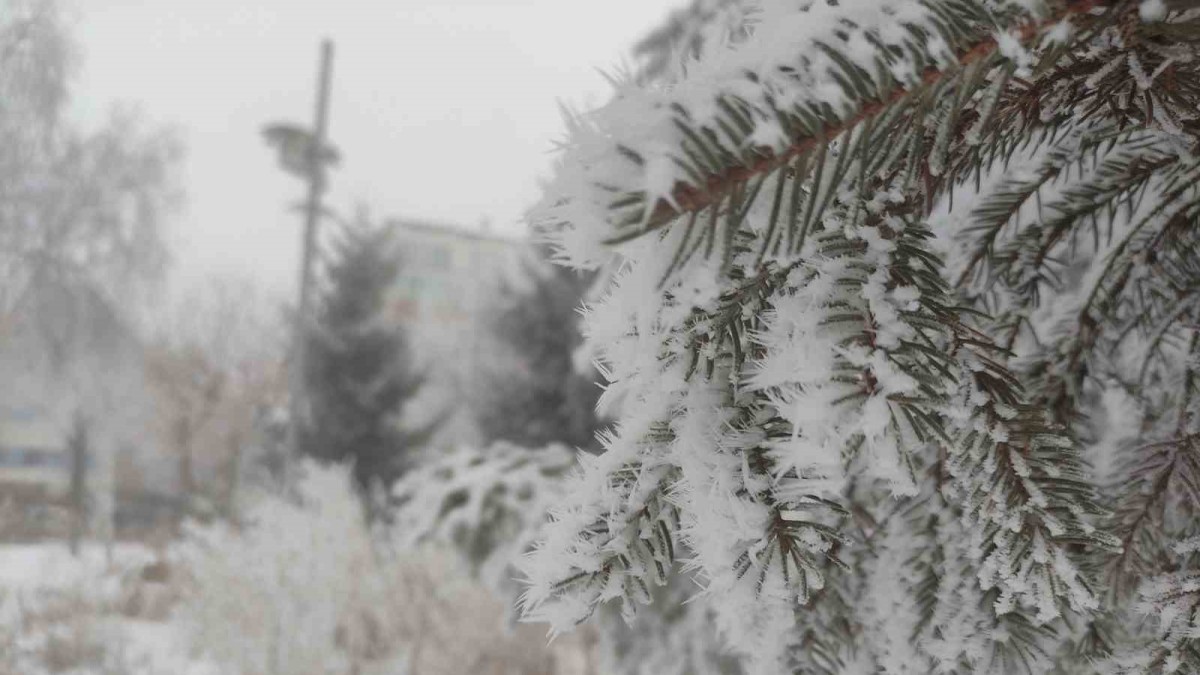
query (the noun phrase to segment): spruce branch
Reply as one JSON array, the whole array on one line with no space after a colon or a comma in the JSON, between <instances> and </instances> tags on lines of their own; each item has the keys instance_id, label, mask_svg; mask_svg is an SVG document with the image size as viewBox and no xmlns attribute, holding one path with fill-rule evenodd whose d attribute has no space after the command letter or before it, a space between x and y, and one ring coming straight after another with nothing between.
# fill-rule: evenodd
<instances>
[{"instance_id":1,"label":"spruce branch","mask_svg":"<svg viewBox=\"0 0 1200 675\"><path fill-rule=\"evenodd\" d=\"M821 124L816 132L794 137L787 148L778 153L764 147L756 150L758 157L748 163L740 161L723 165L715 158L709 159L710 172L699 185L683 182L676 184L669 199L663 198L654 204L643 228L651 230L670 222L683 214L699 212L719 204L724 197L757 177L775 172L824 145L831 139L847 133L922 90L954 77L969 66L990 60L997 52L999 45L995 37L987 36L962 49L957 55L955 68L928 67L921 75L916 86L899 86L871 101L870 92L864 91L864 101L856 113L836 122ZM1029 41L1048 27L1073 17L1086 15L1094 9L1108 5L1100 0L1068 0L1048 17L1020 22L1012 31L1021 42Z\"/></svg>"},{"instance_id":2,"label":"spruce branch","mask_svg":"<svg viewBox=\"0 0 1200 675\"><path fill-rule=\"evenodd\" d=\"M694 73L616 100L579 132L545 218L561 225L563 250L581 267L612 254L603 244L619 244L625 271L600 309L614 386L607 398L625 402L612 465L589 473L593 495L579 499L571 539L548 547L572 555L594 542L588 524L635 521L648 493L612 489L625 460L652 456L655 469L631 468L644 490L661 490L680 515L680 533L725 632L755 665L783 672L833 672L904 665L910 672L1046 672L1069 658L1105 657L1137 637L1109 629L1124 616L1095 582L1105 564L1131 550L1101 524L1151 530L1159 541L1186 535L1191 495L1174 488L1138 523L1133 485L1104 500L1096 488L1114 465L1100 460L1094 473L1084 452L1121 454L1127 445L1103 442L1132 412L1106 420L1111 392L1125 392L1148 438L1178 438L1194 426L1193 336L1200 298L1196 178L1196 18L1187 7L1130 2L1061 3L1034 19L1008 4L932 0L904 5L762 3L763 17L722 49L697 48ZM581 556L573 571L593 575L612 554ZM554 601L585 606L601 596L569 589ZM1176 574L1161 555L1152 555L1146 574ZM653 489L655 471L670 466L673 483ZM918 628L910 640L894 639L903 621ZM554 595L553 578L543 577L536 592ZM904 11L906 19L885 27L890 11ZM902 570L885 583L882 570Z\"/></svg>"},{"instance_id":3,"label":"spruce branch","mask_svg":"<svg viewBox=\"0 0 1200 675\"><path fill-rule=\"evenodd\" d=\"M1127 462L1128 477L1120 487L1117 510L1113 517L1113 529L1121 539L1120 554L1112 557L1107 567L1107 575L1114 594L1121 597L1131 592L1139 581L1158 571L1169 546L1164 529L1167 510L1172 503L1190 504L1190 513L1200 514L1200 434L1192 433L1177 438L1145 445L1130 452Z\"/></svg>"}]
</instances>

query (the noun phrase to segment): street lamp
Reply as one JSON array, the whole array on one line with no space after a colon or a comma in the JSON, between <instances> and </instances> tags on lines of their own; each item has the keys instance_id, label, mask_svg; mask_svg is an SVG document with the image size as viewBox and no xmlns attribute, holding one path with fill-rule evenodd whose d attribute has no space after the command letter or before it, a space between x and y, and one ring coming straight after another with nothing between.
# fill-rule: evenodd
<instances>
[{"instance_id":1,"label":"street lamp","mask_svg":"<svg viewBox=\"0 0 1200 675\"><path fill-rule=\"evenodd\" d=\"M262 132L266 142L278 150L280 166L289 173L303 179L308 183L299 285L299 299L293 345L294 355L289 381L289 445L293 454L298 454L301 418L306 412L302 404L303 388L301 384L306 356L304 332L311 320L311 294L313 269L322 196L326 186L326 168L338 165L340 154L327 140L328 113L333 50L332 41L324 40L321 46L314 124L311 131L292 123L278 122L267 125Z\"/></svg>"}]
</instances>

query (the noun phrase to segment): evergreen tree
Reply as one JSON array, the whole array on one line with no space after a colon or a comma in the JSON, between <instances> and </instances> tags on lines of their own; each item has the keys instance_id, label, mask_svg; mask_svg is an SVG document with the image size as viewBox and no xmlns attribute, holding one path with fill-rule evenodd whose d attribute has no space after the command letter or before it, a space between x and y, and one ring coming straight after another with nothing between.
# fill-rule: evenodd
<instances>
[{"instance_id":1,"label":"evergreen tree","mask_svg":"<svg viewBox=\"0 0 1200 675\"><path fill-rule=\"evenodd\" d=\"M723 635L754 673L1199 672L1200 664L1200 409L1196 373L1200 366L1200 159L1200 8L1186 0L744 0L741 24L673 52L683 58L661 78L628 85L604 108L577 119L537 220L554 229L560 255L581 268L619 263L608 292L589 314L587 332L610 382L602 399L620 410L602 455L584 464L537 549L525 560L527 614L567 630L608 600L644 605L680 561L695 571Z\"/></svg>"},{"instance_id":2,"label":"evergreen tree","mask_svg":"<svg viewBox=\"0 0 1200 675\"><path fill-rule=\"evenodd\" d=\"M600 392L591 365L580 367L578 355L583 340L579 330L580 309L586 294L595 277L554 265L543 259L526 259L524 267L526 286L504 285L487 320L498 347L497 363L480 392L478 424L485 441L505 441L531 448L540 448L555 443L586 449L596 446L595 433L601 425L596 413L596 403Z\"/></svg>"},{"instance_id":3,"label":"evergreen tree","mask_svg":"<svg viewBox=\"0 0 1200 675\"><path fill-rule=\"evenodd\" d=\"M304 454L326 462L352 462L355 481L365 491L388 487L414 461L416 452L428 441L437 422L405 431L401 425L403 410L420 389L425 377L416 371L403 328L384 323L381 312L386 295L393 286L401 265L388 231L362 222L347 227L336 248L329 270L330 288L320 301L312 326L305 332L305 402L307 410L302 442Z\"/></svg>"}]
</instances>

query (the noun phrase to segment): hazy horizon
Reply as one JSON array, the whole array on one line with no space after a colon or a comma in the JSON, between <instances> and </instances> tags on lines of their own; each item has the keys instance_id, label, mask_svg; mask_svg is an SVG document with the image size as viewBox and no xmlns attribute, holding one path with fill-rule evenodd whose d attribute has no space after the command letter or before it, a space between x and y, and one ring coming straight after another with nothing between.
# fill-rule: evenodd
<instances>
[{"instance_id":1,"label":"hazy horizon","mask_svg":"<svg viewBox=\"0 0 1200 675\"><path fill-rule=\"evenodd\" d=\"M627 61L631 45L679 4L678 0L622 0L610 3L432 1L386 2L363 0L321 6L259 0L232 9L221 3L157 3L144 0L113 0L100 6L79 0L73 9L82 59L72 103L77 116L87 125L101 122L115 104L133 105L149 123L176 128L187 152L181 178L186 203L170 227L173 256L172 288L179 290L214 277L241 277L273 295L291 295L297 273L299 218L287 208L303 199L304 185L278 168L275 156L259 136L263 124L282 120L311 125L319 44L326 36L335 43L329 136L343 154L342 166L333 172L327 204L344 213L364 204L378 217L420 219L473 228L486 220L496 232L523 232L522 213L538 198L538 179L549 172L552 143L563 133L557 101L581 107L603 101L610 89L601 71Z\"/></svg>"}]
</instances>

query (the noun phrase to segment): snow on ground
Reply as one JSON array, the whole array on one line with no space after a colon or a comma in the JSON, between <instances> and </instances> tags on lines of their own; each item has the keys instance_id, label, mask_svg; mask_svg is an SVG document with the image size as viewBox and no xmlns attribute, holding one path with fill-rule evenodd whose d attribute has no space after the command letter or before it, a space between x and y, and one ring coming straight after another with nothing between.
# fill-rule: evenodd
<instances>
[{"instance_id":1,"label":"snow on ground","mask_svg":"<svg viewBox=\"0 0 1200 675\"><path fill-rule=\"evenodd\" d=\"M113 547L110 557L104 546L90 545L82 547L80 558L74 558L64 542L49 542L36 544L0 545L0 588L39 589L73 586L85 580L103 577L107 569L126 570L148 564L155 559L154 553L146 547L136 544L118 544Z\"/></svg>"},{"instance_id":2,"label":"snow on ground","mask_svg":"<svg viewBox=\"0 0 1200 675\"><path fill-rule=\"evenodd\" d=\"M175 625L167 623L139 620L126 620L124 626L126 660L139 675L226 675L216 665L198 660L188 655L188 649Z\"/></svg>"},{"instance_id":3,"label":"snow on ground","mask_svg":"<svg viewBox=\"0 0 1200 675\"><path fill-rule=\"evenodd\" d=\"M0 675L41 675L64 672L73 675L217 675L217 668L189 657L183 638L174 624L141 618L138 613L144 606L130 603L141 569L157 559L153 551L140 545L122 544L109 549L99 545L84 546L78 557L72 556L65 544L59 542L42 544L0 545Z\"/></svg>"},{"instance_id":4,"label":"snow on ground","mask_svg":"<svg viewBox=\"0 0 1200 675\"><path fill-rule=\"evenodd\" d=\"M324 675L401 675L410 668L425 675L456 675L469 672L548 673L570 675L594 671L591 644L582 638L561 640L546 649L544 627L506 625L505 600L463 570L449 549L394 541L391 533L371 527L362 516L362 505L347 469L306 465L288 498L267 495L247 505L241 525L189 523L164 552L137 545L87 546L76 559L62 542L34 545L0 545L0 675ZM502 481L515 495L525 481L543 478L536 464L533 476L521 472ZM472 482L489 476L474 470Z\"/></svg>"}]
</instances>

